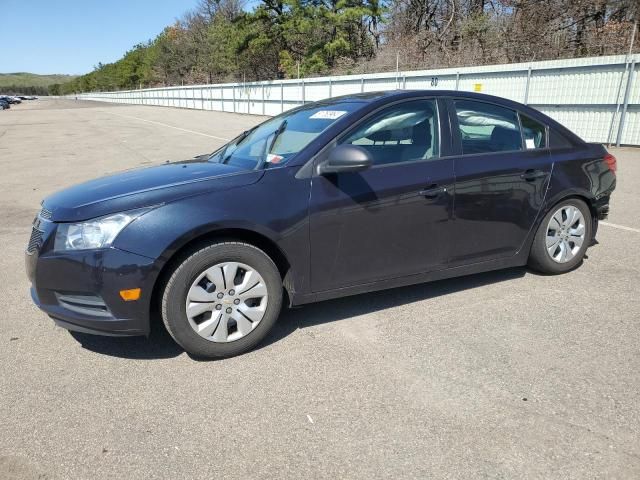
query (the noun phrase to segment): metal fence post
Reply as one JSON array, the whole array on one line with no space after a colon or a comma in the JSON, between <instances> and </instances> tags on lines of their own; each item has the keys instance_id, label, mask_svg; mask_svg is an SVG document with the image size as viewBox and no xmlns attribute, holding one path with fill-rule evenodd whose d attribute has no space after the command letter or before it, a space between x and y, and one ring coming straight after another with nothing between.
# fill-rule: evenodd
<instances>
[{"instance_id":1,"label":"metal fence post","mask_svg":"<svg viewBox=\"0 0 640 480\"><path fill-rule=\"evenodd\" d=\"M333 79L329 78L329 85L328 83L329 89L329 93L328 97L331 98L332 96L332 80Z\"/></svg>"},{"instance_id":2,"label":"metal fence post","mask_svg":"<svg viewBox=\"0 0 640 480\"><path fill-rule=\"evenodd\" d=\"M527 78L526 82L524 98L524 102L522 102L526 105L528 104L528 100L530 85L531 75L532 71L531 66L529 66L527 72Z\"/></svg>"},{"instance_id":3,"label":"metal fence post","mask_svg":"<svg viewBox=\"0 0 640 480\"><path fill-rule=\"evenodd\" d=\"M364 77L362 77L361 80L361 93L365 92L364 91Z\"/></svg>"},{"instance_id":4,"label":"metal fence post","mask_svg":"<svg viewBox=\"0 0 640 480\"><path fill-rule=\"evenodd\" d=\"M266 102L265 95L265 86L263 82L262 87L262 114L264 117L265 113L265 106Z\"/></svg>"},{"instance_id":5,"label":"metal fence post","mask_svg":"<svg viewBox=\"0 0 640 480\"><path fill-rule=\"evenodd\" d=\"M235 85L232 85L232 89L233 105L233 113L236 113L236 104L235 89Z\"/></svg>"},{"instance_id":6,"label":"metal fence post","mask_svg":"<svg viewBox=\"0 0 640 480\"><path fill-rule=\"evenodd\" d=\"M302 103L304 106L305 102L305 83L303 78L301 83L302 93Z\"/></svg>"},{"instance_id":7,"label":"metal fence post","mask_svg":"<svg viewBox=\"0 0 640 480\"><path fill-rule=\"evenodd\" d=\"M456 79L455 90L458 91L459 89L460 72L456 72Z\"/></svg>"},{"instance_id":8,"label":"metal fence post","mask_svg":"<svg viewBox=\"0 0 640 480\"><path fill-rule=\"evenodd\" d=\"M626 114L628 106L631 89L633 82L635 71L636 60L634 58L631 64L628 76L622 112L620 118L620 122L619 124L616 145L618 147L620 146L624 130L624 126Z\"/></svg>"},{"instance_id":9,"label":"metal fence post","mask_svg":"<svg viewBox=\"0 0 640 480\"><path fill-rule=\"evenodd\" d=\"M616 108L612 115L609 129L607 137L607 146L610 147L611 146L612 138L614 127L615 122L620 110L620 95L624 81L625 77L627 74L630 64L628 56L624 63L624 69L620 75L620 79L616 93L615 98Z\"/></svg>"},{"instance_id":10,"label":"metal fence post","mask_svg":"<svg viewBox=\"0 0 640 480\"><path fill-rule=\"evenodd\" d=\"M281 93L280 97L281 113L285 112L284 111L284 83L281 79L280 88L280 93Z\"/></svg>"}]
</instances>

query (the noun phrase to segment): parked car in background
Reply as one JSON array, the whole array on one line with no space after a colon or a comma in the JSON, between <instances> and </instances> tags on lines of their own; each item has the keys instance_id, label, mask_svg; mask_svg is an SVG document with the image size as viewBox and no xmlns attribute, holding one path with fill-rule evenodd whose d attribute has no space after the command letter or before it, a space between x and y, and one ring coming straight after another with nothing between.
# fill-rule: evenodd
<instances>
[{"instance_id":1,"label":"parked car in background","mask_svg":"<svg viewBox=\"0 0 640 480\"><path fill-rule=\"evenodd\" d=\"M525 105L492 96L458 91L399 91L353 95L307 104L279 115L240 135L207 158L125 172L74 186L43 199L25 254L33 301L65 329L108 335L147 335L150 330L152 311L159 311L169 333L187 352L203 357L224 357L246 352L264 338L275 323L283 304L291 306L355 294L527 264L545 274L560 274L579 266L595 237L599 220L606 217L616 181L616 160L601 145L588 144L554 120Z\"/></svg>"},{"instance_id":2,"label":"parked car in background","mask_svg":"<svg viewBox=\"0 0 640 480\"><path fill-rule=\"evenodd\" d=\"M10 105L8 101L3 98L0 98L0 109L4 110L10 108Z\"/></svg>"},{"instance_id":3,"label":"parked car in background","mask_svg":"<svg viewBox=\"0 0 640 480\"><path fill-rule=\"evenodd\" d=\"M13 104L17 104L21 103L21 99L18 98L13 96L6 95L2 95L0 98L6 100L8 103Z\"/></svg>"}]
</instances>

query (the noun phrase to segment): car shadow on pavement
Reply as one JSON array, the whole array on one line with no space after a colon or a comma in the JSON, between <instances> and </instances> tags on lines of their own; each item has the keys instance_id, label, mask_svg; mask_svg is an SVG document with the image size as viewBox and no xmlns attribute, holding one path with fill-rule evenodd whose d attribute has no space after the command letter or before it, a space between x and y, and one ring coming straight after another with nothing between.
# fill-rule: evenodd
<instances>
[{"instance_id":1,"label":"car shadow on pavement","mask_svg":"<svg viewBox=\"0 0 640 480\"><path fill-rule=\"evenodd\" d=\"M331 322L349 319L373 312L392 308L445 295L513 279L522 277L529 271L524 267L518 267L419 284L352 296L310 304L283 311L280 318L269 335L257 348L263 348L284 338L299 329ZM428 322L428 318L424 318L424 322Z\"/></svg>"},{"instance_id":2,"label":"car shadow on pavement","mask_svg":"<svg viewBox=\"0 0 640 480\"><path fill-rule=\"evenodd\" d=\"M279 320L269 335L255 350L259 350L283 339L299 329L345 319L420 301L517 278L524 276L527 272L526 267L519 267L397 288L358 295L306 305L291 309L284 309ZM185 351L173 341L159 318L155 318L152 322L150 337L106 337L74 332L69 332L84 348L97 353L123 358L136 359L162 359L176 357ZM197 361L208 361L209 359L190 357Z\"/></svg>"},{"instance_id":3,"label":"car shadow on pavement","mask_svg":"<svg viewBox=\"0 0 640 480\"><path fill-rule=\"evenodd\" d=\"M82 347L93 352L111 356L123 358L144 360L163 359L175 357L181 355L184 351L171 337L160 321L153 324L149 337L140 336L132 337L116 337L102 336L70 331L71 336L80 343Z\"/></svg>"}]
</instances>

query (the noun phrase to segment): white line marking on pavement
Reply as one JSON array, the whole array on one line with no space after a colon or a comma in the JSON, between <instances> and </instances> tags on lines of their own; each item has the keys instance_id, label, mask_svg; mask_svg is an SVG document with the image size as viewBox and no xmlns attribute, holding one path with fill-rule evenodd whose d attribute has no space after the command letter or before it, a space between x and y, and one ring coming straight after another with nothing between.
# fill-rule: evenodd
<instances>
[{"instance_id":1,"label":"white line marking on pavement","mask_svg":"<svg viewBox=\"0 0 640 480\"><path fill-rule=\"evenodd\" d=\"M607 222L601 221L600 224L606 226L632 232L639 233L640 233L640 229L619 225Z\"/></svg>"},{"instance_id":2,"label":"white line marking on pavement","mask_svg":"<svg viewBox=\"0 0 640 480\"><path fill-rule=\"evenodd\" d=\"M116 113L112 112L104 111L102 112L107 113L113 115L137 120L170 128L186 132L217 139L225 141L229 141L230 139L208 134L179 127L178 127L160 122L145 119L133 116Z\"/></svg>"}]
</instances>

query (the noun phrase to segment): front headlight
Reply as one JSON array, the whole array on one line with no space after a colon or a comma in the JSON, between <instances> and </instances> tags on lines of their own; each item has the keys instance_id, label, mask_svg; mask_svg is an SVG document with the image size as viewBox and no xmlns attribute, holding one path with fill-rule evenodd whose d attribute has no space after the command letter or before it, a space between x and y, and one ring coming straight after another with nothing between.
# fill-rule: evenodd
<instances>
[{"instance_id":1,"label":"front headlight","mask_svg":"<svg viewBox=\"0 0 640 480\"><path fill-rule=\"evenodd\" d=\"M58 251L71 250L80 250L104 248L110 246L120 232L130 223L134 220L150 210L152 208L145 208L114 214L91 220L78 223L68 223L60 224L57 229L54 245L54 250Z\"/></svg>"}]
</instances>

